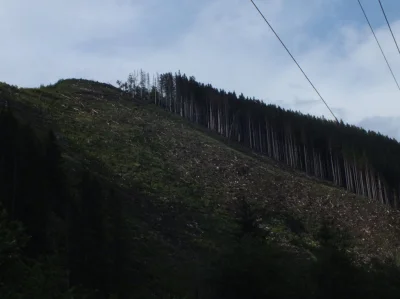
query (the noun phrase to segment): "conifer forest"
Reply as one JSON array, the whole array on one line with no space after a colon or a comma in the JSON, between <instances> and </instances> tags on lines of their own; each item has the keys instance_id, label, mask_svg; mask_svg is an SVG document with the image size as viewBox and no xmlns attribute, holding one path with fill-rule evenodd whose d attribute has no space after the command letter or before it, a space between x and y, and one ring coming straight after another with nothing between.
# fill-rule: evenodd
<instances>
[{"instance_id":1,"label":"conifer forest","mask_svg":"<svg viewBox=\"0 0 400 299\"><path fill-rule=\"evenodd\" d=\"M209 84L198 83L195 78L177 73L167 73L155 76L150 82L150 75L141 70L130 75L125 83L119 82L120 86L131 93L135 97L145 97L172 113L177 114L233 141L244 145L254 151L275 159L316 178L327 180L354 193L376 200L384 204L397 208L399 204L400 180L400 170L398 160L400 156L400 145L396 140L374 132L340 122L332 121L287 110L253 99L215 88Z\"/></svg>"}]
</instances>

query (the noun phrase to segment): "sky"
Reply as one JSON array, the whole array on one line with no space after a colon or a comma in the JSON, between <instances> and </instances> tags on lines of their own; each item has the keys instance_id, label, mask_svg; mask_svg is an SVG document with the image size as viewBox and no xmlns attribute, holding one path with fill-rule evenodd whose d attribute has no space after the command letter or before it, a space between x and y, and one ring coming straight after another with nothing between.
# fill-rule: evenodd
<instances>
[{"instance_id":1,"label":"sky","mask_svg":"<svg viewBox=\"0 0 400 299\"><path fill-rule=\"evenodd\" d=\"M175 72L179 70L189 76L195 76L198 81L251 97L289 109L333 119L328 110L272 32L262 19L249 0L10 0L0 0L0 22L1 34L0 59L0 81L23 87L36 87L42 84L49 84L65 78L85 78L115 84L116 80L125 80L130 72L141 69L151 73ZM400 92L391 75L356 0L254 0L338 118L346 122L366 128L400 140ZM391 36L377 0L361 0L366 12L395 74L400 82L400 56ZM400 0L381 0L394 33L400 43Z\"/></svg>"}]
</instances>

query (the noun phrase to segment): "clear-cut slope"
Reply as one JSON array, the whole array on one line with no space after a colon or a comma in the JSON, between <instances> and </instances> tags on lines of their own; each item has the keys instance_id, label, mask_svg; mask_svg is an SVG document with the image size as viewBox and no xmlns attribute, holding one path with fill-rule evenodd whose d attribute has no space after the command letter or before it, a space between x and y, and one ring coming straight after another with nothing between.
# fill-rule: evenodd
<instances>
[{"instance_id":1,"label":"clear-cut slope","mask_svg":"<svg viewBox=\"0 0 400 299\"><path fill-rule=\"evenodd\" d=\"M79 159L85 159L86 165L95 171L97 163L102 164L112 171L112 175L108 174L108 178L127 188L140 186L143 192L168 202L169 200L194 201L202 206L229 211L234 198L244 197L261 205L269 212L284 212L303 222L306 233L312 236L323 219L331 220L338 227L350 230L353 240L352 248L362 259L368 259L373 256L384 258L395 256L399 240L399 213L382 206L376 202L368 200L291 170L264 157L258 156L235 144L228 144L226 140L152 105L134 101L118 89L105 84L82 80L65 80L51 87L36 89L13 89L7 86L1 86L2 96L9 95L11 99L9 105L19 109L30 107L35 111L31 120L37 124L53 124L60 137L60 141L68 152L67 158L72 162Z\"/></svg>"}]
</instances>

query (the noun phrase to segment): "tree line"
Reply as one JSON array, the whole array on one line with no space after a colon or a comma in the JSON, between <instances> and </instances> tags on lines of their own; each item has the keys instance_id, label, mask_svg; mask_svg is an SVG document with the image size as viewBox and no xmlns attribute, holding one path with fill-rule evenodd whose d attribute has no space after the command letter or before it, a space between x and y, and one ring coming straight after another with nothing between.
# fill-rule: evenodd
<instances>
[{"instance_id":1,"label":"tree line","mask_svg":"<svg viewBox=\"0 0 400 299\"><path fill-rule=\"evenodd\" d=\"M133 97L148 100L172 113L176 114L249 148L317 178L327 180L354 193L373 199L396 208L399 206L400 183L400 145L395 139L342 122L336 122L288 110L231 92L216 88L211 85L197 82L193 76L189 77L180 73L156 74L151 81L148 73L141 71L130 74L126 83L117 82L122 89L131 93Z\"/></svg>"}]
</instances>

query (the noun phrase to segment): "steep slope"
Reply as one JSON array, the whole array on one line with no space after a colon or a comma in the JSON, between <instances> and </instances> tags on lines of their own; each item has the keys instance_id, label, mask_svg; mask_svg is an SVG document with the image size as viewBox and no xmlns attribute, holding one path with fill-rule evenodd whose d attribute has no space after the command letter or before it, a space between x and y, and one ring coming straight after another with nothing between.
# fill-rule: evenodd
<instances>
[{"instance_id":1,"label":"steep slope","mask_svg":"<svg viewBox=\"0 0 400 299\"><path fill-rule=\"evenodd\" d=\"M66 157L73 165L74 161L84 161L85 166L126 188L138 188L150 197L162 199L165 204L182 202L202 211L218 211L229 214L236 199L242 198L262 206L264 215L277 214L288 215L303 225L288 225L297 233L305 232L312 240L324 220L332 221L336 227L350 231L352 238L352 249L361 260L368 261L374 256L382 260L397 257L397 247L400 241L398 229L400 222L399 213L372 201L291 170L265 157L257 155L236 144L228 145L226 140L184 120L147 103L133 100L120 90L108 85L84 80L63 80L53 86L37 89L13 89L7 86L2 87L3 98L8 95L9 105L19 109L33 109L32 120L37 126L52 124L59 133L61 143L66 150ZM199 224L185 217L183 221L200 237L202 228L195 228ZM287 233L277 234L286 243ZM268 230L268 224L259 224ZM169 215L160 215L161 226L162 218ZM101 172L105 168L111 172Z\"/></svg>"},{"instance_id":2,"label":"steep slope","mask_svg":"<svg viewBox=\"0 0 400 299\"><path fill-rule=\"evenodd\" d=\"M315 177L330 181L334 184L355 193L394 207L398 207L400 168L399 170L400 144L394 139L341 122L336 122L280 108L255 99L247 98L242 94L237 96L235 92L228 92L198 81L179 72L174 74L168 73L155 76L153 84L149 85L148 74L141 72L130 74L126 83L118 82L122 88L136 97L149 100L168 111L178 115L256 151Z\"/></svg>"}]
</instances>

